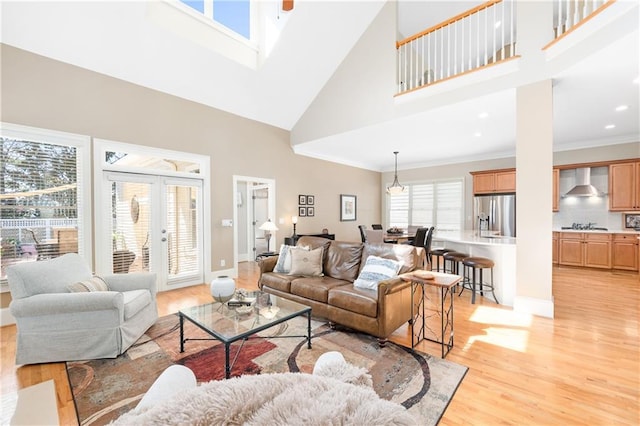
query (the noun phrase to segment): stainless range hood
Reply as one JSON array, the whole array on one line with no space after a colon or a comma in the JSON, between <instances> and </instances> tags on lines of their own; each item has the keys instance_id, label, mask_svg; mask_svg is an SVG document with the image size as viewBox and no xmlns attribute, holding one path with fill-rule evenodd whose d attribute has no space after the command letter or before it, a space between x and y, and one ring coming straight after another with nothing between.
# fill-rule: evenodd
<instances>
[{"instance_id":1,"label":"stainless range hood","mask_svg":"<svg viewBox=\"0 0 640 426\"><path fill-rule=\"evenodd\" d=\"M575 169L576 181L576 185L569 191L564 196L575 196L584 197L597 196L601 196L606 195L590 183L591 168L586 168L581 168Z\"/></svg>"}]
</instances>

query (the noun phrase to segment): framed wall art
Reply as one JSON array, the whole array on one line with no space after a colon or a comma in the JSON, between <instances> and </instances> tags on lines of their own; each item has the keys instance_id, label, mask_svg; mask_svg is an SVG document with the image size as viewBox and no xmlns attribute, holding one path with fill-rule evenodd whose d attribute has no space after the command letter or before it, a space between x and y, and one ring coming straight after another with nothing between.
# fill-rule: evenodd
<instances>
[{"instance_id":1,"label":"framed wall art","mask_svg":"<svg viewBox=\"0 0 640 426\"><path fill-rule=\"evenodd\" d=\"M357 206L357 197L354 195L340 194L340 221L355 221L357 217L357 212L356 214Z\"/></svg>"},{"instance_id":2,"label":"framed wall art","mask_svg":"<svg viewBox=\"0 0 640 426\"><path fill-rule=\"evenodd\" d=\"M307 203L307 196L305 195L298 195L299 199L298 204L301 205L306 205Z\"/></svg>"},{"instance_id":3,"label":"framed wall art","mask_svg":"<svg viewBox=\"0 0 640 426\"><path fill-rule=\"evenodd\" d=\"M298 209L298 216L301 217L306 217L307 215L307 207L299 206Z\"/></svg>"},{"instance_id":4,"label":"framed wall art","mask_svg":"<svg viewBox=\"0 0 640 426\"><path fill-rule=\"evenodd\" d=\"M315 215L315 211L314 207L307 207L307 213L306 211L307 217L313 217Z\"/></svg>"},{"instance_id":5,"label":"framed wall art","mask_svg":"<svg viewBox=\"0 0 640 426\"><path fill-rule=\"evenodd\" d=\"M315 201L315 199L314 195L307 195L306 199L307 203L307 205L314 205Z\"/></svg>"}]
</instances>

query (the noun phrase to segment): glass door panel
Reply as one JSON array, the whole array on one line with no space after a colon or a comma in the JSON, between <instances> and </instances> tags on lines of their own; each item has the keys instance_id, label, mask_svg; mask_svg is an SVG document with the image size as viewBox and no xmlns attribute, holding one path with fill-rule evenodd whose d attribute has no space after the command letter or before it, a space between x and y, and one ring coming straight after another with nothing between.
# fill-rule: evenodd
<instances>
[{"instance_id":1,"label":"glass door panel","mask_svg":"<svg viewBox=\"0 0 640 426\"><path fill-rule=\"evenodd\" d=\"M183 180L179 182L173 180L166 180L164 186L166 214L162 216L166 218L166 226L167 270L168 285L186 280L195 280L202 283L203 269L203 263L201 201L201 186L198 181L190 182Z\"/></svg>"},{"instance_id":2,"label":"glass door panel","mask_svg":"<svg viewBox=\"0 0 640 426\"><path fill-rule=\"evenodd\" d=\"M150 271L150 247L149 243L151 228L151 220L150 215L152 200L152 183L146 182L111 181L111 241L112 269L113 273L124 273L144 271Z\"/></svg>"}]
</instances>

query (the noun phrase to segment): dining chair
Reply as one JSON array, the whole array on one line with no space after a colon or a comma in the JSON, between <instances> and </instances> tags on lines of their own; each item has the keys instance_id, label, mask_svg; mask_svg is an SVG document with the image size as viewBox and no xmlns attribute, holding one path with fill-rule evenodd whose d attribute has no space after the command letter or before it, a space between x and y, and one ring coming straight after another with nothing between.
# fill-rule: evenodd
<instances>
[{"instance_id":1,"label":"dining chair","mask_svg":"<svg viewBox=\"0 0 640 426\"><path fill-rule=\"evenodd\" d=\"M384 241L384 231L382 230L365 229L366 242L369 243L383 243Z\"/></svg>"},{"instance_id":2,"label":"dining chair","mask_svg":"<svg viewBox=\"0 0 640 426\"><path fill-rule=\"evenodd\" d=\"M383 228L382 224L372 224L372 229L375 230L383 230Z\"/></svg>"},{"instance_id":3,"label":"dining chair","mask_svg":"<svg viewBox=\"0 0 640 426\"><path fill-rule=\"evenodd\" d=\"M363 243L367 241L365 230L366 230L366 225L358 225L359 231L360 231L361 239L361 240Z\"/></svg>"}]
</instances>

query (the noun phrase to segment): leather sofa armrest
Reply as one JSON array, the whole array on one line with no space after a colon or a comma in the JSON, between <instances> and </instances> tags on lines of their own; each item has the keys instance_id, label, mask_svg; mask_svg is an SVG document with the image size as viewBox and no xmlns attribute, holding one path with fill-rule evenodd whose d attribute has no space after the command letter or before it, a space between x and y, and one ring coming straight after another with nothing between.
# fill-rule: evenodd
<instances>
[{"instance_id":1,"label":"leather sofa armrest","mask_svg":"<svg viewBox=\"0 0 640 426\"><path fill-rule=\"evenodd\" d=\"M275 255L277 256L272 256L261 258L258 262L258 263L260 270L260 274L261 274L269 272L273 272L274 269L277 263L279 256Z\"/></svg>"},{"instance_id":2,"label":"leather sofa armrest","mask_svg":"<svg viewBox=\"0 0 640 426\"><path fill-rule=\"evenodd\" d=\"M400 291L412 285L410 282L405 281L398 277L394 277L380 282L378 285L378 300L381 301L384 296L390 294Z\"/></svg>"}]
</instances>

